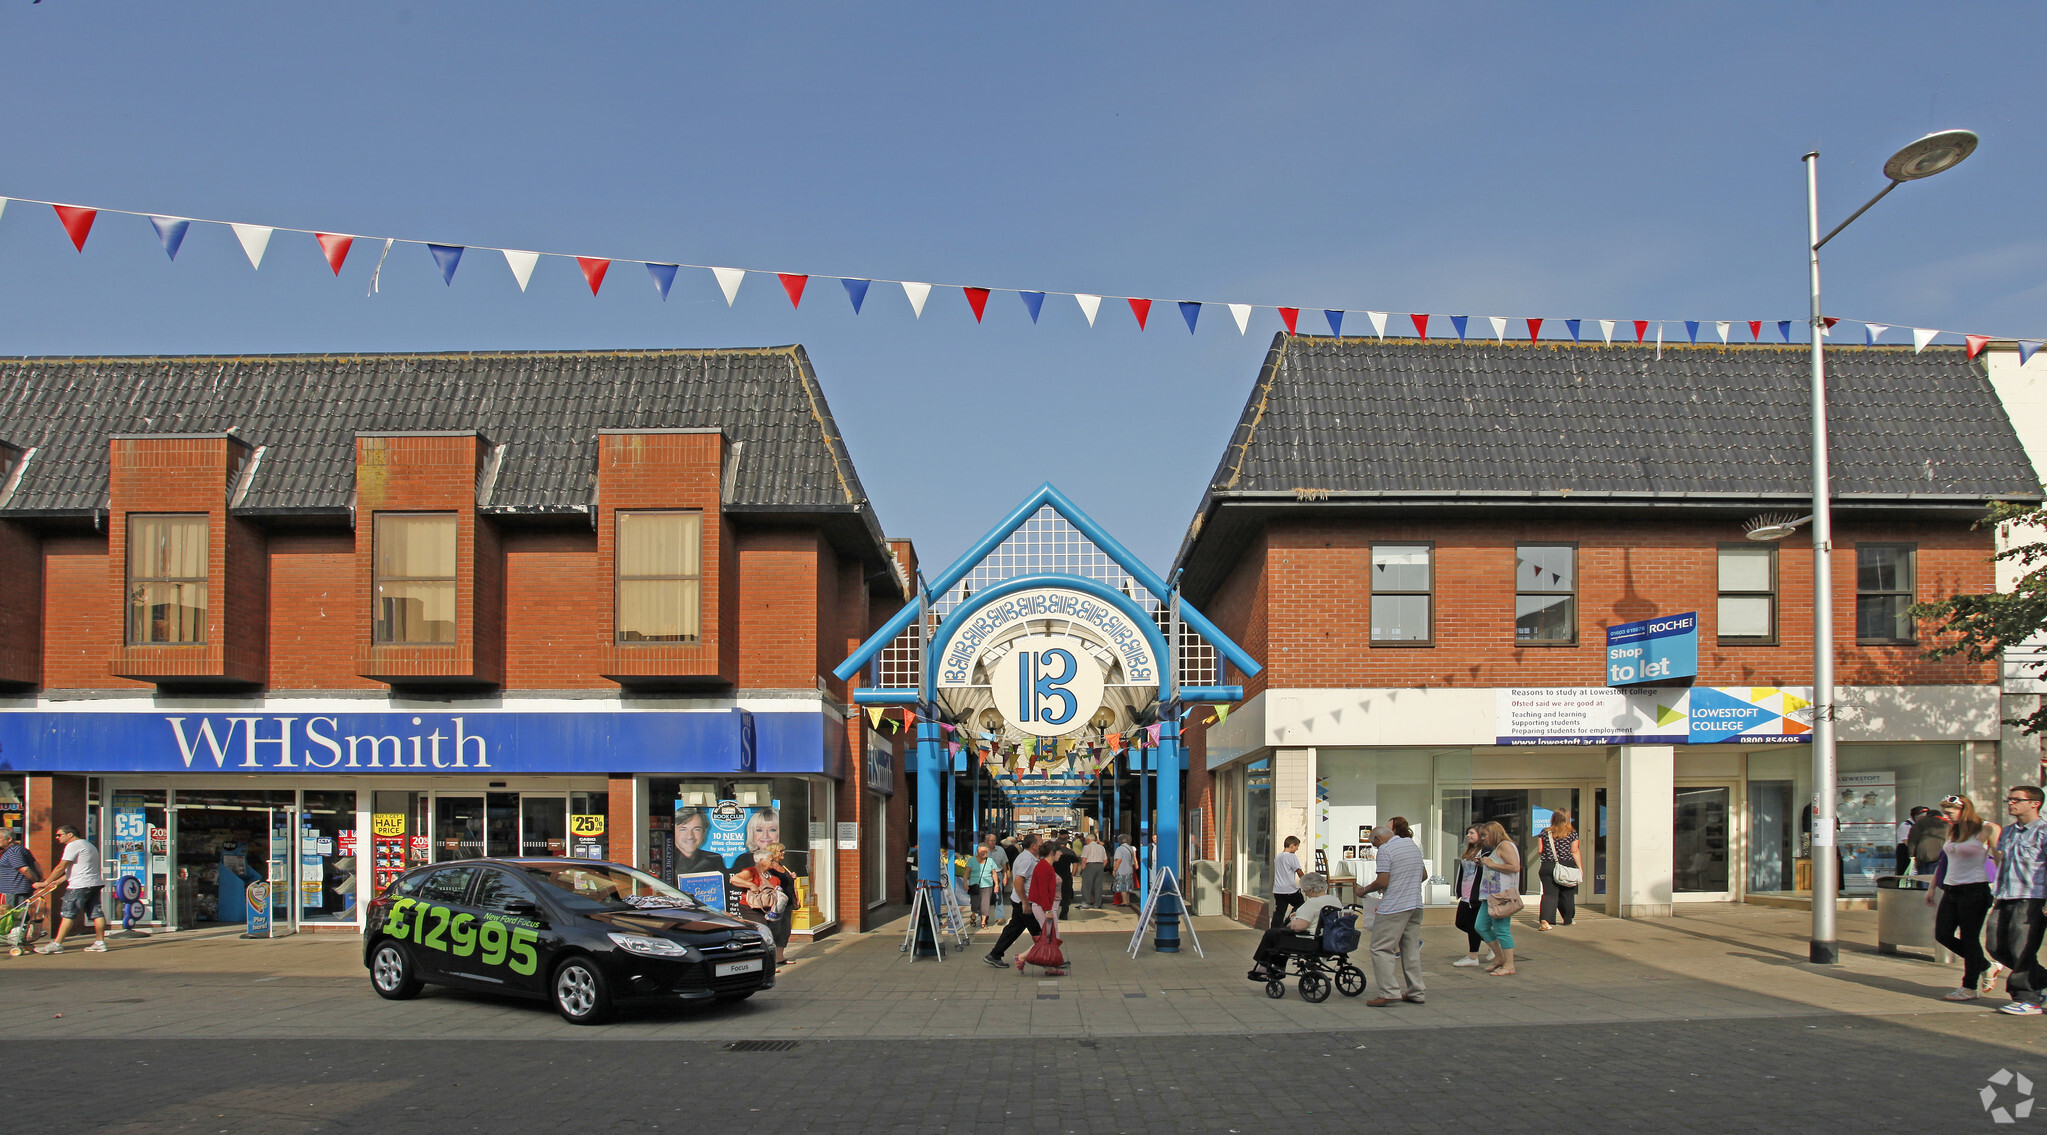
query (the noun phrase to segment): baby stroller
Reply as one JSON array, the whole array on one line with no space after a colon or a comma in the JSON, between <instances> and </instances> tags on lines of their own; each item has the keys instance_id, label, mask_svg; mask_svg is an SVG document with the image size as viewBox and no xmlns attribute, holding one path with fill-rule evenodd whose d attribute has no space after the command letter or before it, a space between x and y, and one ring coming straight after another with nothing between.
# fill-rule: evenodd
<instances>
[{"instance_id":1,"label":"baby stroller","mask_svg":"<svg viewBox=\"0 0 2047 1135\"><path fill-rule=\"evenodd\" d=\"M5 940L10 956L22 956L40 935L48 917L49 901L46 896L36 896L0 912L0 938Z\"/></svg>"},{"instance_id":2,"label":"baby stroller","mask_svg":"<svg viewBox=\"0 0 2047 1135\"><path fill-rule=\"evenodd\" d=\"M1362 936L1357 924L1364 908L1354 904L1343 908L1323 909L1315 932L1295 934L1281 940L1274 946L1283 956L1269 967L1264 989L1268 998L1279 999L1285 997L1285 977L1295 975L1301 998L1312 1003L1326 1002L1332 986L1349 998L1359 996L1366 988L1366 974L1349 960L1349 953L1359 947Z\"/></svg>"}]
</instances>

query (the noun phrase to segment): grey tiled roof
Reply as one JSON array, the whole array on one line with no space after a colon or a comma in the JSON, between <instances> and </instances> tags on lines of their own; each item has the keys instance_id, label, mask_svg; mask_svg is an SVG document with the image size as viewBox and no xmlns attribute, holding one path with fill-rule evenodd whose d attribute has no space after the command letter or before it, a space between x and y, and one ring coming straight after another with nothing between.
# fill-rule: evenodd
<instances>
[{"instance_id":1,"label":"grey tiled roof","mask_svg":"<svg viewBox=\"0 0 2047 1135\"><path fill-rule=\"evenodd\" d=\"M736 350L0 359L0 441L38 449L6 511L17 514L81 511L98 507L105 489L109 434L233 432L253 445L269 447L241 505L247 511L346 509L354 480L353 437L359 431L474 430L507 449L491 500L493 512L572 512L589 505L599 429L721 427L741 448L727 504L734 509L863 514L878 546L879 532L821 389L801 346Z\"/></svg>"},{"instance_id":2,"label":"grey tiled roof","mask_svg":"<svg viewBox=\"0 0 2047 1135\"><path fill-rule=\"evenodd\" d=\"M1210 497L1264 493L1409 496L1605 495L1622 498L1766 499L1810 493L1809 357L1804 347L1671 347L1430 342L1278 336L1209 487ZM2040 483L1985 375L1961 350L1849 347L1828 351L1830 433L1835 493L1841 498L1955 501L2038 496Z\"/></svg>"}]
</instances>

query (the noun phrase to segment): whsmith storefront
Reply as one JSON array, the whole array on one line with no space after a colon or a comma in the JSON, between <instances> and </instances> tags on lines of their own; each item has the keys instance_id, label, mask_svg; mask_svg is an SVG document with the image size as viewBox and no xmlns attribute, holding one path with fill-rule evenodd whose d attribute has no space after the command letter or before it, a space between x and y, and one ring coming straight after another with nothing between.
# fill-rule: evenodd
<instances>
[{"instance_id":1,"label":"whsmith storefront","mask_svg":"<svg viewBox=\"0 0 2047 1135\"><path fill-rule=\"evenodd\" d=\"M102 850L110 885L132 877L141 899L136 924L180 929L246 922L254 883L271 898L275 930L358 927L361 907L397 874L422 863L479 856L577 856L639 863L723 906L723 877L744 867L769 843L782 843L801 890L794 930L815 933L838 918L831 838L846 730L834 712L813 702L695 709L572 711L495 709L364 711L361 703L270 700L261 710L134 708L0 712L0 777L31 814L46 814L53 797L67 797L73 815L82 793L89 837Z\"/></svg>"}]
</instances>

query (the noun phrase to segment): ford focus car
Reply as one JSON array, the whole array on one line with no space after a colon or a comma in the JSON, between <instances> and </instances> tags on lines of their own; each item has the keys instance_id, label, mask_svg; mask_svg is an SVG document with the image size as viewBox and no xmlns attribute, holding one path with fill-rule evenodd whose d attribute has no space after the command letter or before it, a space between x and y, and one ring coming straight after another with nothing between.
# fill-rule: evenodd
<instances>
[{"instance_id":1,"label":"ford focus car","mask_svg":"<svg viewBox=\"0 0 2047 1135\"><path fill-rule=\"evenodd\" d=\"M654 877L631 867L592 859L467 859L418 868L397 879L366 911L365 960L374 990L385 999L414 998L425 983L549 1000L564 1019L577 1024L600 1024L622 1005L656 1003L737 1001L775 984L773 944L759 925L720 913Z\"/></svg>"}]
</instances>

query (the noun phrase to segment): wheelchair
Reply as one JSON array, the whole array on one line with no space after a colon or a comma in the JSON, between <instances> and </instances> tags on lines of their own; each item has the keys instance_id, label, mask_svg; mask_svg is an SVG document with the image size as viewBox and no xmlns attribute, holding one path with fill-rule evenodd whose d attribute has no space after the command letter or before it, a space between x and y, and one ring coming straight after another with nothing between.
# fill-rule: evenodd
<instances>
[{"instance_id":1,"label":"wheelchair","mask_svg":"<svg viewBox=\"0 0 2047 1135\"><path fill-rule=\"evenodd\" d=\"M1350 961L1349 952L1330 952L1322 949L1320 934L1304 932L1278 940L1273 947L1283 955L1276 963L1276 971L1268 964L1269 977L1264 979L1265 994L1271 999L1280 999L1286 995L1286 978L1294 976L1301 998L1313 1004L1327 1001L1332 987L1347 997L1356 997L1364 993L1367 983L1365 972ZM1362 906L1352 904L1342 909L1362 915Z\"/></svg>"}]
</instances>

